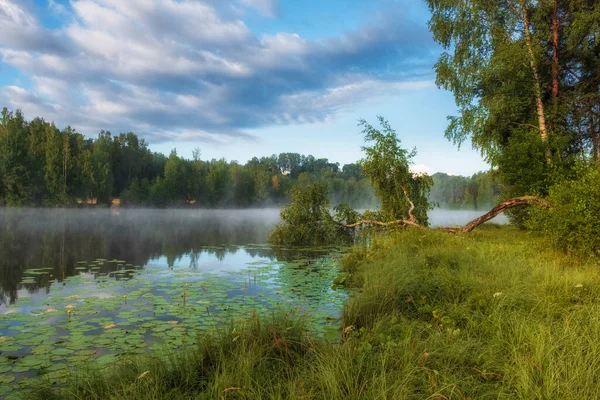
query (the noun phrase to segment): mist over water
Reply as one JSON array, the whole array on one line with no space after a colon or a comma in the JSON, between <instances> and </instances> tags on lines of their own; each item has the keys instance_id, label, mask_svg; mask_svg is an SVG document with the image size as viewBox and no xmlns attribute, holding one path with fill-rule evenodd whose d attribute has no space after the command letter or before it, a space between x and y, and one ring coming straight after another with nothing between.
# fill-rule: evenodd
<instances>
[{"instance_id":1,"label":"mist over water","mask_svg":"<svg viewBox=\"0 0 600 400\"><path fill-rule=\"evenodd\" d=\"M270 232L279 221L279 209L212 210L148 209L12 209L0 209L0 309L14 303L20 296L42 296L55 284L62 282L67 278L81 273L78 263L100 259L115 260L140 268L149 265L168 268L179 267L208 272L233 271L242 269L247 263L257 259L277 258L269 246L253 247L246 245L266 243ZM482 214L478 211L450 210L437 209L429 212L431 226L451 226L462 225ZM99 267L98 273L109 274L120 268L117 263L107 263ZM23 281L26 270L46 268L49 274L34 275ZM506 217L500 215L492 222L507 223Z\"/></svg>"},{"instance_id":2,"label":"mist over water","mask_svg":"<svg viewBox=\"0 0 600 400\"><path fill-rule=\"evenodd\" d=\"M279 221L279 209L214 210L88 209L0 209L0 334L5 342L2 347L3 354L29 363L6 361L10 364L13 384L35 385L35 380L44 368L81 368L89 363L113 364L122 355L159 351L166 344L173 348L193 343L199 331L230 322L232 318L242 318L250 312L269 312L280 307L313 316L312 332L318 336L338 335L341 311L348 292L331 284L339 274L337 260L343 250L333 248L273 249L266 243L271 230ZM472 211L432 210L429 220L433 226L464 224L481 213ZM71 357L75 350L84 349L86 355Z\"/></svg>"},{"instance_id":3,"label":"mist over water","mask_svg":"<svg viewBox=\"0 0 600 400\"><path fill-rule=\"evenodd\" d=\"M442 227L446 226L451 227L463 225L484 214L487 211L471 210L451 210L438 208L428 212L431 227ZM503 214L501 214L490 221L491 223L502 224L508 224L510 220Z\"/></svg>"}]
</instances>

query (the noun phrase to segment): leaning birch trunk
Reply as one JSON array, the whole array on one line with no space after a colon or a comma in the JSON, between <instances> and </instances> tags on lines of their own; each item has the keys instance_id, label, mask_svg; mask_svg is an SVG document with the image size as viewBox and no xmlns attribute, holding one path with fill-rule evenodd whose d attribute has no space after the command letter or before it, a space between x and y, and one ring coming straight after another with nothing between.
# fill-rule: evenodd
<instances>
[{"instance_id":1,"label":"leaning birch trunk","mask_svg":"<svg viewBox=\"0 0 600 400\"><path fill-rule=\"evenodd\" d=\"M493 208L485 214L475 219L458 229L448 228L444 230L455 233L458 232L463 232L465 233L470 232L480 225L494 218L508 209L525 205L535 205L549 208L550 204L545 200L532 196L525 196L511 199L501 203Z\"/></svg>"},{"instance_id":2,"label":"leaning birch trunk","mask_svg":"<svg viewBox=\"0 0 600 400\"><path fill-rule=\"evenodd\" d=\"M536 104L538 119L540 134L542 141L546 147L545 151L546 161L549 166L552 163L550 150L548 146L548 137L545 116L544 106L543 104L540 80L536 64L535 55L532 43L526 4L525 0L520 0L521 8L521 14L525 36L525 41L529 58L530 66L531 67L534 79L534 90L536 98Z\"/></svg>"}]
</instances>

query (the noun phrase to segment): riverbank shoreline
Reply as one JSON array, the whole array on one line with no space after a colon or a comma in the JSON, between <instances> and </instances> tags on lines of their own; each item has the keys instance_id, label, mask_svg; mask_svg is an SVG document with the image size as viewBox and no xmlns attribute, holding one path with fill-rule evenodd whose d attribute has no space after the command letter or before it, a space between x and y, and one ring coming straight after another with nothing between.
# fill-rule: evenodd
<instances>
[{"instance_id":1,"label":"riverbank shoreline","mask_svg":"<svg viewBox=\"0 0 600 400\"><path fill-rule=\"evenodd\" d=\"M146 358L124 361L99 374L81 372L62 388L49 386L31 394L30 398L47 399L245 398L337 399L488 398L599 398L600 390L596 382L600 359L600 323L596 317L600 309L600 280L597 263L592 260L584 261L550 250L538 235L511 227L483 226L467 235L452 235L439 231L402 230L377 237L369 250L357 247L343 259L338 282L354 290L343 311L340 340L334 343L307 335L310 319L283 313L264 319L249 313L245 320L202 338L196 351L175 353L166 358Z\"/></svg>"}]
</instances>

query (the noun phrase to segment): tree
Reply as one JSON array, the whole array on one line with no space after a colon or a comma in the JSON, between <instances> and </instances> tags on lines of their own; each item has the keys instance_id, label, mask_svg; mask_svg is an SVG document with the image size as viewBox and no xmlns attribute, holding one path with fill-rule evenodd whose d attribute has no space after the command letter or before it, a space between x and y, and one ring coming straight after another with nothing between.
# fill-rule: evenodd
<instances>
[{"instance_id":1,"label":"tree","mask_svg":"<svg viewBox=\"0 0 600 400\"><path fill-rule=\"evenodd\" d=\"M400 146L401 143L396 133L382 116L377 116L382 129L376 129L364 120L360 120L359 124L363 129L362 133L367 143L372 144L362 147L365 157L360 163L364 174L370 179L376 194L381 203L380 213L383 220L388 221L404 219L419 223L424 226L428 225L427 210L431 208L427 198L433 182L427 174L415 174L410 171L412 160L417 154L415 148L410 152Z\"/></svg>"},{"instance_id":2,"label":"tree","mask_svg":"<svg viewBox=\"0 0 600 400\"><path fill-rule=\"evenodd\" d=\"M574 158L579 154L588 154L588 138L597 138L592 121L600 111L589 104L598 104L600 43L598 39L598 27L600 23L600 6L594 0L501 0L497 1L479 0L460 2L453 0L427 0L432 13L430 27L435 39L446 49L436 65L437 85L453 92L459 109L459 115L451 118L445 135L459 145L470 138L473 144L497 170L508 191L505 195L535 194L546 195L550 186L561 176L573 172ZM511 164L520 160L518 153L523 154L522 144L535 151L528 156L527 166ZM536 170L535 176L529 172Z\"/></svg>"},{"instance_id":3,"label":"tree","mask_svg":"<svg viewBox=\"0 0 600 400\"><path fill-rule=\"evenodd\" d=\"M191 200L189 187L190 179L190 175L188 170L188 166L184 160L178 156L176 150L172 150L165 167L164 174L165 178L164 182L169 193L170 198L175 201Z\"/></svg>"},{"instance_id":4,"label":"tree","mask_svg":"<svg viewBox=\"0 0 600 400\"><path fill-rule=\"evenodd\" d=\"M31 198L30 181L31 172L30 167L30 158L28 152L28 124L20 110L13 113L4 108L2 111L2 119L0 123L0 174L4 191L5 202L10 205L23 205L29 202Z\"/></svg>"},{"instance_id":5,"label":"tree","mask_svg":"<svg viewBox=\"0 0 600 400\"><path fill-rule=\"evenodd\" d=\"M45 200L47 204L56 205L64 201L66 197L66 192L63 183L63 162L62 158L63 148L63 140L60 131L52 124L47 124L45 132L46 153L45 156L44 177L46 189L45 194Z\"/></svg>"},{"instance_id":6,"label":"tree","mask_svg":"<svg viewBox=\"0 0 600 400\"><path fill-rule=\"evenodd\" d=\"M294 188L291 193L292 200L290 205L281 210L281 221L270 235L269 241L274 245L307 246L316 246L350 241L352 237L348 229L336 222L329 212L329 201L327 197L327 188L321 183L315 183L307 186Z\"/></svg>"},{"instance_id":7,"label":"tree","mask_svg":"<svg viewBox=\"0 0 600 400\"><path fill-rule=\"evenodd\" d=\"M98 136L97 140L93 144L91 153L86 161L86 170L91 183L90 187L90 198L97 198L97 202L107 203L112 193L113 178L111 165L111 132L101 131Z\"/></svg>"}]
</instances>

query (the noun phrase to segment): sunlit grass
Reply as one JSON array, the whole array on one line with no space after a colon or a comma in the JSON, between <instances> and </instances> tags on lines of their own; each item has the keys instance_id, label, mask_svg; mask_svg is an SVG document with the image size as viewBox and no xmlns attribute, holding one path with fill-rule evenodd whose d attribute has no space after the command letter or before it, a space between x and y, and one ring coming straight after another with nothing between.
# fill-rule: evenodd
<instances>
[{"instance_id":1,"label":"sunlit grass","mask_svg":"<svg viewBox=\"0 0 600 400\"><path fill-rule=\"evenodd\" d=\"M313 337L307 328L310 321L287 315L278 315L270 319L253 318L202 338L196 350L176 353L165 359L145 359L119 364L102 374L79 373L67 387L42 389L31 396L46 399L220 399L421 399L506 398L589 399L600 398L600 277L597 264L592 261L583 262L548 249L536 235L511 228L482 227L467 235L450 235L443 232L403 231L376 239L368 251L358 249L346 257L342 267L347 275L346 284L356 288L343 313L342 342L327 343Z\"/></svg>"}]
</instances>

